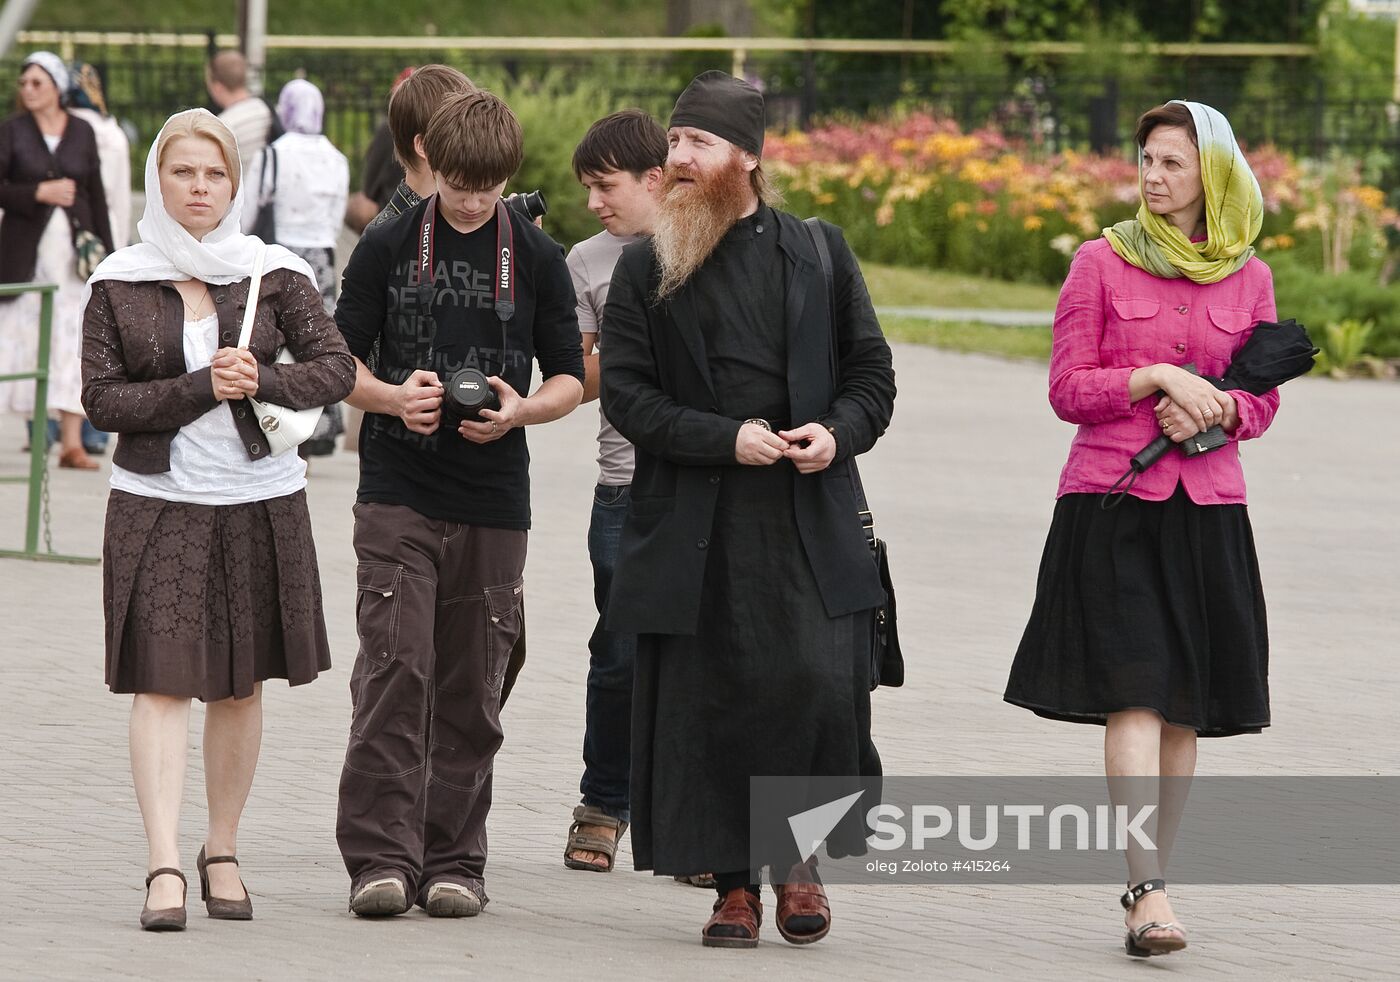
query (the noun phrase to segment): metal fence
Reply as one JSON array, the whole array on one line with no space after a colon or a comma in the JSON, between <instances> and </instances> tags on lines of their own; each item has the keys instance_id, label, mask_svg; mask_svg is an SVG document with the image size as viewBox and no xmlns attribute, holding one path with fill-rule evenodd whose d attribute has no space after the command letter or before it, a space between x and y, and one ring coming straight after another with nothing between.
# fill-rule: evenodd
<instances>
[{"instance_id":1,"label":"metal fence","mask_svg":"<svg viewBox=\"0 0 1400 982\"><path fill-rule=\"evenodd\" d=\"M1301 156L1321 156L1335 148L1358 155L1378 150L1400 159L1400 119L1389 97L1391 78L1377 76L1330 80L1309 70L1310 61L1297 58L1180 58L1149 77L1119 78L1048 70L1016 73L970 71L942 54L758 51L744 54L744 72L766 88L770 125L786 129L837 113L864 113L893 106L928 106L970 128L991 124L1033 153L1075 148L1128 148L1134 119L1144 109L1171 98L1193 98L1216 106L1229 116L1242 143L1271 143ZM389 85L405 65L438 61L454 65L487 84L528 84L545 78L563 89L584 82L605 88L618 105L638 105L663 114L688 78L708 68L732 69L736 54L727 50L606 53L579 51L468 51L427 46L410 50L269 49L264 87L270 101L286 80L303 75L321 87L326 99L326 133L357 167L383 109ZM97 66L106 80L109 104L133 137L134 172L140 174L146 148L162 121L174 110L209 103L203 82L204 47L95 44L76 45L72 54ZM17 55L0 62L0 73L16 71Z\"/></svg>"}]
</instances>

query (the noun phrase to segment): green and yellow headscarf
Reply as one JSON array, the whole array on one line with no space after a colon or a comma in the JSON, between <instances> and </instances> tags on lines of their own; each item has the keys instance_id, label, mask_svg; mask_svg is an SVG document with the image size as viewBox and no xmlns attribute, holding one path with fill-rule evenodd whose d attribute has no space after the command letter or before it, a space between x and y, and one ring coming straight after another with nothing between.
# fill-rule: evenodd
<instances>
[{"instance_id":1,"label":"green and yellow headscarf","mask_svg":"<svg viewBox=\"0 0 1400 982\"><path fill-rule=\"evenodd\" d=\"M1263 205L1260 187L1237 143L1228 120L1217 110L1196 102L1172 100L1189 108L1195 125L1203 185L1207 240L1196 244L1162 216L1149 212L1142 184L1142 154L1139 148L1139 191L1142 200L1136 218L1102 230L1115 253L1125 261L1163 279L1185 277L1202 284L1218 282L1242 268L1254 254L1253 242L1261 230Z\"/></svg>"}]
</instances>

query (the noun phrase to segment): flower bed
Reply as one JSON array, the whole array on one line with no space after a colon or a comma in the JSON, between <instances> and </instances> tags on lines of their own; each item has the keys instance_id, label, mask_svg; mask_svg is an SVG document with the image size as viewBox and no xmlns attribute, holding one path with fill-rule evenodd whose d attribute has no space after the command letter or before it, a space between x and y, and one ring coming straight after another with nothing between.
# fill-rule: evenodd
<instances>
[{"instance_id":1,"label":"flower bed","mask_svg":"<svg viewBox=\"0 0 1400 982\"><path fill-rule=\"evenodd\" d=\"M764 165L787 192L789 209L798 214L817 214L843 227L855 252L873 261L965 272L1008 280L1059 283L1077 246L1099 235L1103 227L1133 216L1138 207L1137 162L1124 156L1065 152L1042 160L1027 156L992 129L963 132L952 122L921 112L895 118L831 123L809 131L770 135L765 146ZM1377 322L1371 344L1374 353L1400 356L1400 302L1389 302L1390 290L1357 291L1356 280L1378 279L1387 257L1386 232L1400 227L1382 192L1365 179L1363 162L1335 155L1324 161L1300 161L1269 146L1246 151L1265 198L1264 228L1257 245L1263 258L1299 280L1299 291L1279 283L1281 315L1317 324L1352 315L1344 298L1366 291L1364 318ZM1328 294L1333 277L1339 288L1340 300Z\"/></svg>"}]
</instances>

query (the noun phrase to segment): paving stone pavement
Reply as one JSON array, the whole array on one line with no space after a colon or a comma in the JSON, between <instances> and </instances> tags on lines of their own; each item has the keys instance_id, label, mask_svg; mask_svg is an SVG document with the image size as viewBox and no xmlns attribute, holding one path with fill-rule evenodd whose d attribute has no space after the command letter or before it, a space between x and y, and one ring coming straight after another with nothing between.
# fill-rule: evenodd
<instances>
[{"instance_id":1,"label":"paving stone pavement","mask_svg":"<svg viewBox=\"0 0 1400 982\"><path fill-rule=\"evenodd\" d=\"M348 722L347 676L355 651L350 513L357 463L350 453L314 461L309 488L336 667L311 686L266 688L266 739L239 846L257 917L248 924L208 921L194 894L186 933L154 936L137 930L145 852L126 759L127 698L108 694L102 682L101 570L0 559L0 682L8 694L0 720L0 881L11 897L0 920L0 979L678 978L976 978L1113 979L1159 973L1187 979L1383 978L1394 970L1396 886L1177 887L1174 906L1192 934L1188 952L1142 964L1123 956L1115 890L1102 886L833 886L834 931L823 943L799 950L780 941L769 919L758 951L712 951L697 943L711 894L633 871L626 842L614 875L564 871L560 853L579 779L587 637L594 619L585 537L594 472L595 409L586 407L564 421L531 431L535 515L527 574L530 659L504 715L506 742L497 760L486 914L470 921L433 921L418 913L384 922L359 922L345 911L347 883L334 842L335 793ZM889 774L1098 774L1102 730L1045 721L1000 702L1005 675L1028 610L1057 475L1072 431L1047 409L1043 366L901 346L895 351L901 389L893 428L862 466L882 533L891 541L910 683L875 695L876 737ZM1271 614L1274 725L1262 735L1203 744L1201 774L1394 774L1400 537L1394 517L1399 469L1391 421L1400 416L1400 385L1303 380L1288 385L1274 431L1246 449L1253 517ZM99 554L106 487L104 476L52 471L53 546L62 553ZM192 720L182 843L191 879L204 816L199 709ZM0 485L0 544L22 541L23 490ZM0 420L0 474L23 473L21 425Z\"/></svg>"}]
</instances>

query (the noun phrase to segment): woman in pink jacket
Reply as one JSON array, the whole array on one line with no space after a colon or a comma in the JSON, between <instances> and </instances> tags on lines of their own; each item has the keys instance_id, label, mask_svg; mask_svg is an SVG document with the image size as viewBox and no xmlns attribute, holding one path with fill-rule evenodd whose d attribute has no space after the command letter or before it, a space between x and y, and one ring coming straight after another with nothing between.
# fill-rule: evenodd
<instances>
[{"instance_id":1,"label":"woman in pink jacket","mask_svg":"<svg viewBox=\"0 0 1400 982\"><path fill-rule=\"evenodd\" d=\"M1128 849L1127 953L1138 957L1184 949L1186 933L1175 921L1162 878L1195 763L1197 738L1260 732L1269 722L1265 609L1237 445L1266 431L1278 408L1278 395L1223 391L1182 367L1192 363L1202 375L1220 376L1258 322L1276 320L1271 273L1251 248L1263 218L1261 192L1222 114L1198 103L1172 102L1146 112L1138 122L1142 203L1136 219L1115 226L1077 252L1058 300L1048 394L1057 416L1078 426L1059 484L1058 498L1041 564L1034 607L1012 668L1004 699L1050 719L1105 725L1105 766L1115 804L1158 804L1154 852ZM1129 458L1163 432L1178 444L1218 423L1230 438L1226 447L1190 458L1175 449L1141 475L1116 508L1100 508L1101 497L1127 469Z\"/></svg>"}]
</instances>

